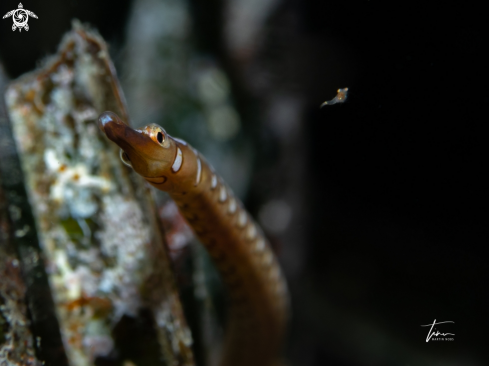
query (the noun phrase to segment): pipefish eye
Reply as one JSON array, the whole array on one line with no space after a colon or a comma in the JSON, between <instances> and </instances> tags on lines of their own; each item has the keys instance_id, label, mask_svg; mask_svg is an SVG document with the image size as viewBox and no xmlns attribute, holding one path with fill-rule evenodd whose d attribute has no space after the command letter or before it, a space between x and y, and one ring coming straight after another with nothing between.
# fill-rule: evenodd
<instances>
[{"instance_id":1,"label":"pipefish eye","mask_svg":"<svg viewBox=\"0 0 489 366\"><path fill-rule=\"evenodd\" d=\"M159 145L165 148L167 148L170 146L170 142L168 136L166 132L161 126L154 124L146 127L145 129L152 140Z\"/></svg>"},{"instance_id":2,"label":"pipefish eye","mask_svg":"<svg viewBox=\"0 0 489 366\"><path fill-rule=\"evenodd\" d=\"M162 144L165 138L165 137L162 132L158 131L160 132L157 132L157 141L161 144Z\"/></svg>"}]
</instances>

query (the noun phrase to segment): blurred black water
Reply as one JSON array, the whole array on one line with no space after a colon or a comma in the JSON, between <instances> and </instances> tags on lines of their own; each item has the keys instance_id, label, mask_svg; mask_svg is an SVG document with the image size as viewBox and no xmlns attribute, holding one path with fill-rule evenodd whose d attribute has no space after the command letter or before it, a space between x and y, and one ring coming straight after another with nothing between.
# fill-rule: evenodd
<instances>
[{"instance_id":1,"label":"blurred black water","mask_svg":"<svg viewBox=\"0 0 489 366\"><path fill-rule=\"evenodd\" d=\"M288 153L258 118L243 128L261 142L261 156L265 166L258 166L247 200L256 213L270 192L283 190L289 174L300 173L300 193L305 199L299 227L306 243L299 271L291 276L294 315L288 350L291 363L298 365L395 365L449 364L483 365L486 299L485 290L489 276L486 269L487 243L485 163L488 155L485 141L486 105L489 101L486 78L488 33L484 22L476 16L484 10L425 3L421 7L405 3L385 5L372 1L352 3L311 0L284 0L277 3L262 30L265 35L247 70L267 70L266 78L273 80L266 93L289 93L301 97L299 160L283 160ZM72 16L93 23L113 46L114 53L123 44L125 22L130 11L130 2L66 2L49 1L24 3L24 7L35 12L40 18L31 20L29 32L11 32L11 20L0 21L0 56L7 72L14 77L33 68L37 60L54 51L62 33L69 29ZM230 75L240 111L244 116L255 113L256 105L246 104L263 93L248 94L239 76L240 62L227 55L219 29L223 1L194 1L194 32L200 52L209 53L219 61ZM419 326L435 320L456 322L445 331L455 333L454 342L424 342L428 330ZM336 88L349 87L350 93L346 103L319 109L321 102L333 98ZM275 180L267 175L268 163L280 174ZM1 2L3 14L16 7L15 3Z\"/></svg>"},{"instance_id":2,"label":"blurred black water","mask_svg":"<svg viewBox=\"0 0 489 366\"><path fill-rule=\"evenodd\" d=\"M311 225L311 240L316 244L311 248L312 275L329 280L340 275L362 289L348 299L343 293L328 285L322 287L330 297L355 313L364 312L408 343L417 344L424 332L418 325L447 320L456 321L450 329L456 334L455 341L447 344L423 343L423 350L451 358L455 364L466 362L481 362L485 330L484 309L489 305L484 294L488 278L486 267L488 231L484 213L486 183L484 169L487 155L484 103L489 102L484 74L488 58L483 46L488 40L488 33L475 18L476 9L449 9L428 4L421 8L406 4L387 8L373 2L364 2L357 6L308 2L302 6L305 32L339 37L354 50L356 77L349 86L351 91L349 103L317 111L313 102L309 108L310 134L310 192L324 191L314 202L314 212L320 212ZM345 261L338 270L337 257Z\"/></svg>"}]
</instances>

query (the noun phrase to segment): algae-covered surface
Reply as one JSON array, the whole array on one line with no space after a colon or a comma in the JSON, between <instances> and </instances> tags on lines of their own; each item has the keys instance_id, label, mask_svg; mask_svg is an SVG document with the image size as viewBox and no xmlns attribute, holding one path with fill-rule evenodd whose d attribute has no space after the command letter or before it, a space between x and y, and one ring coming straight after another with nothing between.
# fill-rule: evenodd
<instances>
[{"instance_id":1,"label":"algae-covered surface","mask_svg":"<svg viewBox=\"0 0 489 366\"><path fill-rule=\"evenodd\" d=\"M10 227L7 217L7 205L5 201L4 192L0 189L0 365L5 366L37 366L42 364L36 359L34 348L34 339L29 327L30 323L27 314L27 310L25 302L25 295L26 287L22 275L19 261L14 249L9 235L10 231Z\"/></svg>"},{"instance_id":2,"label":"algae-covered surface","mask_svg":"<svg viewBox=\"0 0 489 366\"><path fill-rule=\"evenodd\" d=\"M98 35L76 23L73 31L65 36L57 54L40 70L25 76L11 84L5 96L13 132L19 153L30 203L36 220L36 224L65 350L70 365L83 365L131 362L138 365L193 365L192 339L184 318L160 227L146 185L120 162L118 149L107 141L97 128L96 119L103 110L112 110L128 120L123 97L105 45Z\"/></svg>"}]
</instances>

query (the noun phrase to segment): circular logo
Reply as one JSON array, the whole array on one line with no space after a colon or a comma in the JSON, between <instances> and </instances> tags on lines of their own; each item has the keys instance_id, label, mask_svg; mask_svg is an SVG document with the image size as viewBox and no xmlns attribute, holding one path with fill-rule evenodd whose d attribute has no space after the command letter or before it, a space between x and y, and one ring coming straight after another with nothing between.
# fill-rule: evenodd
<instances>
[{"instance_id":1,"label":"circular logo","mask_svg":"<svg viewBox=\"0 0 489 366\"><path fill-rule=\"evenodd\" d=\"M14 24L18 27L21 28L25 26L27 24L28 20L28 15L27 11L21 8L15 10L12 16Z\"/></svg>"}]
</instances>

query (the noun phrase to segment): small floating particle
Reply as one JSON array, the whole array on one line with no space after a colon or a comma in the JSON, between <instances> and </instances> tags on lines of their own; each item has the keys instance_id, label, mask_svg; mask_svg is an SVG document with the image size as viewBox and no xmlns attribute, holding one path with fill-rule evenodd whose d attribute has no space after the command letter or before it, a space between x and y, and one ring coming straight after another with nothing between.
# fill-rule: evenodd
<instances>
[{"instance_id":1,"label":"small floating particle","mask_svg":"<svg viewBox=\"0 0 489 366\"><path fill-rule=\"evenodd\" d=\"M19 220L21 218L22 214L21 209L17 206L13 205L9 205L8 209L9 209L11 217L12 220L15 221Z\"/></svg>"},{"instance_id":2,"label":"small floating particle","mask_svg":"<svg viewBox=\"0 0 489 366\"><path fill-rule=\"evenodd\" d=\"M339 89L337 90L337 94L333 99L329 101L325 101L320 107L321 108L326 105L331 105L339 103L343 103L345 102L347 98L348 88L342 88L344 89Z\"/></svg>"},{"instance_id":3,"label":"small floating particle","mask_svg":"<svg viewBox=\"0 0 489 366\"><path fill-rule=\"evenodd\" d=\"M25 226L21 229L16 230L14 234L16 238L21 238L23 237L29 232L30 228L28 225L23 225Z\"/></svg>"}]
</instances>

